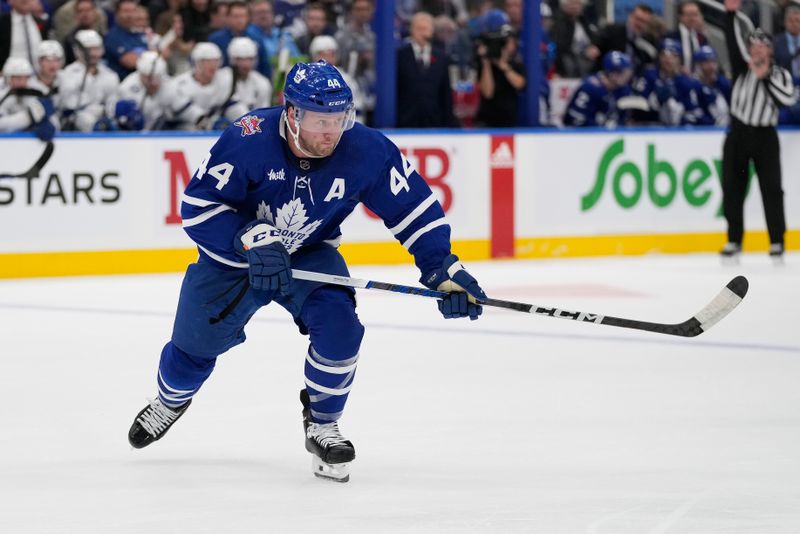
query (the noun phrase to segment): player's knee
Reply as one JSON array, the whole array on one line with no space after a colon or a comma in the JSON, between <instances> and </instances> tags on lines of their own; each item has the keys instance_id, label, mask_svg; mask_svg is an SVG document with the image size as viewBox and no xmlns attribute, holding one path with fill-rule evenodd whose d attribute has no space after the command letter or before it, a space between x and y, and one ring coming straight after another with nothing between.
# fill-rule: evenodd
<instances>
[{"instance_id":1,"label":"player's knee","mask_svg":"<svg viewBox=\"0 0 800 534\"><path fill-rule=\"evenodd\" d=\"M323 287L316 291L306 300L303 310L303 319L309 331L312 347L323 357L334 360L348 359L358 354L360 346L364 333L364 327L360 322L355 310L355 302L351 291L343 288Z\"/></svg>"}]
</instances>

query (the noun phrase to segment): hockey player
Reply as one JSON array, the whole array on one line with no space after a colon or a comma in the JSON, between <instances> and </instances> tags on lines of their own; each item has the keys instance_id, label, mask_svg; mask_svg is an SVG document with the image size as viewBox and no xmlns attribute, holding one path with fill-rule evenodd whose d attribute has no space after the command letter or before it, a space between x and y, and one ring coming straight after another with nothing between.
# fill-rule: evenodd
<instances>
[{"instance_id":1,"label":"hockey player","mask_svg":"<svg viewBox=\"0 0 800 534\"><path fill-rule=\"evenodd\" d=\"M158 396L139 413L129 432L129 442L138 449L162 438L174 422L185 413L197 391L212 372L218 355L245 341L244 327L258 309L274 301L292 315L301 332L311 337L305 357L305 387L301 392L306 448L312 455L315 475L347 482L349 465L355 456L354 445L341 434L337 422L343 413L356 370L364 329L357 316L353 289L293 279L291 268L347 275L347 266L336 248L341 238L340 224L361 202L383 219L386 226L413 256L426 286L451 293L437 304L445 318L463 317L478 318L483 308L473 300L486 298L478 283L450 251L450 228L435 194L393 143L377 131L355 123L351 90L334 67L323 62L296 64L287 75L285 106L257 110L237 120L216 142L186 188L181 209L184 229L199 248L199 260L186 269L171 340L163 348L157 376Z\"/></svg>"},{"instance_id":2,"label":"hockey player","mask_svg":"<svg viewBox=\"0 0 800 534\"><path fill-rule=\"evenodd\" d=\"M697 120L697 124L705 125L728 126L730 119L730 102L732 87L731 81L720 72L717 55L714 49L708 45L703 45L694 54L693 59L695 66L695 77L700 84L699 103L702 113Z\"/></svg>"},{"instance_id":3,"label":"hockey player","mask_svg":"<svg viewBox=\"0 0 800 534\"><path fill-rule=\"evenodd\" d=\"M103 56L103 42L101 36L94 30L80 30L75 35L77 61L67 66L63 71L59 88L59 110L60 111L62 130L95 131L113 129L113 123L106 113L106 107L109 101L113 99L119 84L118 75L99 61Z\"/></svg>"},{"instance_id":4,"label":"hockey player","mask_svg":"<svg viewBox=\"0 0 800 534\"><path fill-rule=\"evenodd\" d=\"M272 86L270 80L254 69L257 58L257 48L255 42L247 37L234 37L228 46L228 57L230 66L222 70L230 70L235 79L236 89L236 99L248 110L271 106Z\"/></svg>"},{"instance_id":5,"label":"hockey player","mask_svg":"<svg viewBox=\"0 0 800 534\"><path fill-rule=\"evenodd\" d=\"M0 89L0 132L10 132L33 131L42 141L50 141L54 136L56 129L56 123L53 119L54 109L52 102L40 91L29 86L33 73L33 69L28 60L22 58L10 57L3 66L3 85Z\"/></svg>"},{"instance_id":6,"label":"hockey player","mask_svg":"<svg viewBox=\"0 0 800 534\"><path fill-rule=\"evenodd\" d=\"M36 73L36 77L29 82L29 86L39 90L44 94L56 99L58 92L58 80L60 72L63 67L64 55L64 51L60 43L54 40L44 40L38 45L35 56L38 63L38 69Z\"/></svg>"},{"instance_id":7,"label":"hockey player","mask_svg":"<svg viewBox=\"0 0 800 534\"><path fill-rule=\"evenodd\" d=\"M125 78L120 85L115 100L110 107L109 113L113 115L119 128L125 130L154 130L162 128L168 108L169 101L165 87L168 81L166 62L154 51L145 51L138 57L136 65L136 71Z\"/></svg>"},{"instance_id":8,"label":"hockey player","mask_svg":"<svg viewBox=\"0 0 800 534\"><path fill-rule=\"evenodd\" d=\"M581 84L572 96L563 120L565 126L599 126L614 127L618 124L626 123L617 106L618 100L631 94L630 82L632 75L632 64L629 56L623 52L613 51L605 54L602 61L603 70L596 74L588 76Z\"/></svg>"},{"instance_id":9,"label":"hockey player","mask_svg":"<svg viewBox=\"0 0 800 534\"><path fill-rule=\"evenodd\" d=\"M658 66L646 69L633 86L634 93L645 98L649 105L649 110L639 113L634 113L634 121L644 123L659 123L665 125L679 125L696 124L701 112L699 108L699 82L682 73L681 68L682 49L679 42L673 39L664 39L661 45L658 60Z\"/></svg>"},{"instance_id":10,"label":"hockey player","mask_svg":"<svg viewBox=\"0 0 800 534\"><path fill-rule=\"evenodd\" d=\"M237 117L248 111L235 100L235 88L231 71L227 69L220 69L222 55L220 49L214 43L202 42L196 44L191 53L192 70L173 78L168 87L168 93L170 100L169 111L172 128L182 130L205 130L224 129Z\"/></svg>"}]
</instances>

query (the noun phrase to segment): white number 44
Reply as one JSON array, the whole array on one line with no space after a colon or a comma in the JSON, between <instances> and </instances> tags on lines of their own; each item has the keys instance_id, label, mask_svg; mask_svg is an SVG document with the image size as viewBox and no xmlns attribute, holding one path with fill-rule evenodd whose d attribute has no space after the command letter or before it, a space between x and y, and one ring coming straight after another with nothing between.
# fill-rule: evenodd
<instances>
[{"instance_id":1,"label":"white number 44","mask_svg":"<svg viewBox=\"0 0 800 534\"><path fill-rule=\"evenodd\" d=\"M408 183L408 179L411 175L414 169L410 162L406 158L401 152L403 164L403 169L404 173L402 174L393 166L390 171L390 188L393 195L397 196L402 190L409 191L410 187Z\"/></svg>"},{"instance_id":2,"label":"white number 44","mask_svg":"<svg viewBox=\"0 0 800 534\"><path fill-rule=\"evenodd\" d=\"M210 151L203 160L200 165L197 172L197 178L202 179L207 173L218 181L215 189L220 190L227 184L234 169L234 167L231 163L224 162L207 169L207 163L211 156Z\"/></svg>"}]
</instances>

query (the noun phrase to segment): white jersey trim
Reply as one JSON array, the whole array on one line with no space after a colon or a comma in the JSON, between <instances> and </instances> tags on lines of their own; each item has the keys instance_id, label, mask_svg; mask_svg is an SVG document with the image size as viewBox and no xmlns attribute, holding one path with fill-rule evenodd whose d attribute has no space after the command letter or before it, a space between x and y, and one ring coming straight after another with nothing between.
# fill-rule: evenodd
<instances>
[{"instance_id":1,"label":"white jersey trim","mask_svg":"<svg viewBox=\"0 0 800 534\"><path fill-rule=\"evenodd\" d=\"M188 219L184 219L182 224L183 228L187 228L202 223L215 216L223 212L231 210L236 211L229 206L222 204L211 210L203 213L193 218Z\"/></svg>"},{"instance_id":2,"label":"white jersey trim","mask_svg":"<svg viewBox=\"0 0 800 534\"><path fill-rule=\"evenodd\" d=\"M415 232L402 244L406 249L410 249L413 244L423 235L428 232L438 227L448 224L446 219L443 217L432 222L421 228Z\"/></svg>"},{"instance_id":3,"label":"white jersey trim","mask_svg":"<svg viewBox=\"0 0 800 534\"><path fill-rule=\"evenodd\" d=\"M235 262L227 259L217 254L212 252L201 245L197 244L198 248L208 255L209 257L218 262L232 267L245 269L249 269L249 264L241 262Z\"/></svg>"},{"instance_id":4,"label":"white jersey trim","mask_svg":"<svg viewBox=\"0 0 800 534\"><path fill-rule=\"evenodd\" d=\"M210 201L194 197L187 195L184 193L181 200L185 203L191 205L198 207L207 207L213 205L220 204L217 202Z\"/></svg>"},{"instance_id":5,"label":"white jersey trim","mask_svg":"<svg viewBox=\"0 0 800 534\"><path fill-rule=\"evenodd\" d=\"M412 222L418 218L432 205L436 202L436 197L432 192L431 195L422 202L396 226L390 229L391 233L396 236L408 227Z\"/></svg>"}]
</instances>

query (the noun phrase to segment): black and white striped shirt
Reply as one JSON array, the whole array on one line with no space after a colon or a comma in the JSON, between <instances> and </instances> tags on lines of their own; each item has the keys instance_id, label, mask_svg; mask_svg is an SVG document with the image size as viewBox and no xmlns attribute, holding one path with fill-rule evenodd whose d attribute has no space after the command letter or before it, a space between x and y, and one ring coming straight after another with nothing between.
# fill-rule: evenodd
<instances>
[{"instance_id":1,"label":"black and white striped shirt","mask_svg":"<svg viewBox=\"0 0 800 534\"><path fill-rule=\"evenodd\" d=\"M748 126L775 126L778 121L779 108L793 105L797 100L791 75L786 69L773 65L765 78L759 79L749 68L749 53L739 25L735 21L736 12L728 12L725 29L726 39L733 71L734 81L731 104L731 115Z\"/></svg>"}]
</instances>

